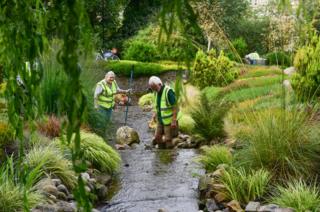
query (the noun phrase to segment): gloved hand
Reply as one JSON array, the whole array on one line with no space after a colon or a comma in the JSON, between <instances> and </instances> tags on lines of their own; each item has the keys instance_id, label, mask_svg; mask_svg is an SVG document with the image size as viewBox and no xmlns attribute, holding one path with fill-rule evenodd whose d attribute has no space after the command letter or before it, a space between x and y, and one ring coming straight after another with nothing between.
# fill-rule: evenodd
<instances>
[{"instance_id":1,"label":"gloved hand","mask_svg":"<svg viewBox=\"0 0 320 212\"><path fill-rule=\"evenodd\" d=\"M126 92L126 94L131 94L133 90L131 89L127 89Z\"/></svg>"}]
</instances>

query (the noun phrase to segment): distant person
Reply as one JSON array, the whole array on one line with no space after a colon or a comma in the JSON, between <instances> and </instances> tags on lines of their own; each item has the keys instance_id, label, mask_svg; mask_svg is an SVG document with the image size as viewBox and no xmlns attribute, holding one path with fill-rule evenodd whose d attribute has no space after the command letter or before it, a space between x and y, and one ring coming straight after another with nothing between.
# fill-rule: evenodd
<instances>
[{"instance_id":1,"label":"distant person","mask_svg":"<svg viewBox=\"0 0 320 212\"><path fill-rule=\"evenodd\" d=\"M153 141L153 145L158 145L159 148L173 148L172 139L178 135L178 113L177 102L175 94L173 90L168 86L163 84L160 78L155 76L151 76L149 80L149 86L154 93L155 97L155 111L153 114L153 120L157 122L157 126L155 134ZM162 138L164 134L164 139Z\"/></svg>"},{"instance_id":2,"label":"distant person","mask_svg":"<svg viewBox=\"0 0 320 212\"><path fill-rule=\"evenodd\" d=\"M115 76L114 72L110 71L108 72L107 72L104 79L97 83L94 95L94 102L95 108L99 110L106 120L106 121L110 121L113 109L114 109L115 105L115 95L118 94L126 94L130 93L133 89L124 90L120 89L117 84L115 80Z\"/></svg>"}]
</instances>

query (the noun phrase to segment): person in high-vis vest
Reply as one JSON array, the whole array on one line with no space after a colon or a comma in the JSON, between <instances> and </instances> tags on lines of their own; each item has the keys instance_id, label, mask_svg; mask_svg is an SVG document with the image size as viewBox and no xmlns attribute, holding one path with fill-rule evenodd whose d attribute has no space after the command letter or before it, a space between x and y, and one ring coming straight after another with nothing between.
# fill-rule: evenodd
<instances>
[{"instance_id":1,"label":"person in high-vis vest","mask_svg":"<svg viewBox=\"0 0 320 212\"><path fill-rule=\"evenodd\" d=\"M106 121L110 121L113 109L114 109L115 103L115 95L120 93L125 94L129 94L132 90L133 89L124 90L120 89L117 84L115 80L115 76L114 72L110 71L108 72L107 72L104 79L97 83L94 95L94 102L95 108L99 110L104 116L106 119Z\"/></svg>"},{"instance_id":2,"label":"person in high-vis vest","mask_svg":"<svg viewBox=\"0 0 320 212\"><path fill-rule=\"evenodd\" d=\"M158 145L159 148L173 148L172 139L178 135L178 123L179 115L175 94L173 90L168 86L163 84L160 78L155 76L151 76L149 80L149 86L154 92L154 107L153 120L157 122L157 126L155 134L153 141L153 145ZM162 138L164 134L164 139Z\"/></svg>"}]
</instances>

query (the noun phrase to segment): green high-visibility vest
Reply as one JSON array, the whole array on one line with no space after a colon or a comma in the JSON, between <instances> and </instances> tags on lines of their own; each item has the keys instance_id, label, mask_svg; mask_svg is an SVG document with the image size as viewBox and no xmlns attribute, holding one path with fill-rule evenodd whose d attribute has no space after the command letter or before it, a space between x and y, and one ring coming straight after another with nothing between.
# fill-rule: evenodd
<instances>
[{"instance_id":1,"label":"green high-visibility vest","mask_svg":"<svg viewBox=\"0 0 320 212\"><path fill-rule=\"evenodd\" d=\"M102 94L99 95L97 103L102 107L106 108L107 109L113 108L115 104L114 95L116 94L117 90L117 84L115 80L112 83L111 90L110 87L106 84L105 80L101 80L101 81L97 83L97 86L101 86L103 90Z\"/></svg>"},{"instance_id":2,"label":"green high-visibility vest","mask_svg":"<svg viewBox=\"0 0 320 212\"><path fill-rule=\"evenodd\" d=\"M161 94L160 109L160 114L162 121L164 125L168 125L171 124L173 115L173 106L175 106L176 105L171 105L168 99L168 93L171 88L169 86L165 85L165 86L163 89L162 96ZM156 106L157 102L157 98L158 94L159 93L155 92L155 102L156 110L159 114L159 108ZM180 110L179 112L178 110L177 119L178 120L179 120L181 116Z\"/></svg>"}]
</instances>

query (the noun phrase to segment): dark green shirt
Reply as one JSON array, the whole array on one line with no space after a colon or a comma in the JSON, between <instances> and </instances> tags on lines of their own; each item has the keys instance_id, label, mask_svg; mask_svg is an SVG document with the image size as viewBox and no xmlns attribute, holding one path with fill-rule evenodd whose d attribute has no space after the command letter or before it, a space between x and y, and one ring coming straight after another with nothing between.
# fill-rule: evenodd
<instances>
[{"instance_id":1,"label":"dark green shirt","mask_svg":"<svg viewBox=\"0 0 320 212\"><path fill-rule=\"evenodd\" d=\"M156 103L157 110L157 114L158 120L160 124L164 124L163 123L160 112L160 108L162 92L163 92L165 86L163 85L158 93L157 98L157 105ZM168 94L167 98L169 102L170 105L174 105L176 103L175 94L173 90L171 88L168 92Z\"/></svg>"}]
</instances>

